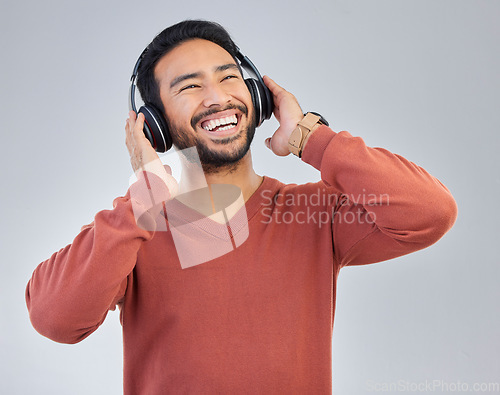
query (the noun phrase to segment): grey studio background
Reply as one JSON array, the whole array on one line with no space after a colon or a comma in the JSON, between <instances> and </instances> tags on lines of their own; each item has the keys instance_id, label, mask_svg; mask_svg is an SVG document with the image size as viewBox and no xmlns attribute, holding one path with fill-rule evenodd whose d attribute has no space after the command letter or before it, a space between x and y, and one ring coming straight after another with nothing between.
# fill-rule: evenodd
<instances>
[{"instance_id":1,"label":"grey studio background","mask_svg":"<svg viewBox=\"0 0 500 395\"><path fill-rule=\"evenodd\" d=\"M296 95L304 109L323 113L335 131L345 130L364 139L368 145L384 147L413 161L444 182L456 198L460 211L456 225L439 243L423 251L387 262L342 270L339 278L333 344L333 386L335 394L368 394L382 391L384 383L404 384L407 392L430 392L421 383L440 381L455 393L468 393L458 384L500 383L499 242L497 199L500 194L499 154L500 110L499 1L399 1L254 1L250 2L158 1L1 1L1 52L1 192L0 341L0 394L122 394L122 345L118 311L110 313L102 328L78 345L60 345L39 335L30 325L24 298L25 286L36 265L73 240L82 225L90 223L98 211L111 208L113 199L126 193L131 170L124 135L130 74L139 53L162 28L187 18L202 18L221 22L259 69ZM278 127L274 118L258 129L252 149L256 171L288 182L318 181L320 173L293 157L279 158L268 151L263 142Z\"/></svg>"}]
</instances>

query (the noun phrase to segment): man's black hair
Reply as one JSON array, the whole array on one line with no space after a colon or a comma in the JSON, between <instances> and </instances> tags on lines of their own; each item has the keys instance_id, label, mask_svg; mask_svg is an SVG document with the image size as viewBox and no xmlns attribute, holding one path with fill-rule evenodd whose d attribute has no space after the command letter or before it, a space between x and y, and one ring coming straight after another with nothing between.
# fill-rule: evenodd
<instances>
[{"instance_id":1,"label":"man's black hair","mask_svg":"<svg viewBox=\"0 0 500 395\"><path fill-rule=\"evenodd\" d=\"M235 60L236 64L236 46L229 34L221 25L215 22L200 20L186 20L169 27L165 29L157 35L149 45L139 67L137 79L137 86L144 102L154 106L164 114L166 113L160 97L160 93L159 84L154 75L154 69L158 61L167 53L184 42L189 40L198 38L210 41L220 46L228 52Z\"/></svg>"}]
</instances>

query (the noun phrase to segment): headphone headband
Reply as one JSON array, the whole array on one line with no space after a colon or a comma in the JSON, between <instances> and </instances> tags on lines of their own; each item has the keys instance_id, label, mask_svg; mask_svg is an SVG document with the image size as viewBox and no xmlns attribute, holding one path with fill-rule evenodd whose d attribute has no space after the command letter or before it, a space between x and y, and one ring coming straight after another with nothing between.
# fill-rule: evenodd
<instances>
[{"instance_id":1,"label":"headphone headband","mask_svg":"<svg viewBox=\"0 0 500 395\"><path fill-rule=\"evenodd\" d=\"M146 47L142 52L135 64L132 74L131 79L130 77L131 85L129 91L129 110L137 113L137 109L135 103L135 97L136 81L138 73L139 66L143 58L147 51L148 51L149 47Z\"/></svg>"}]
</instances>

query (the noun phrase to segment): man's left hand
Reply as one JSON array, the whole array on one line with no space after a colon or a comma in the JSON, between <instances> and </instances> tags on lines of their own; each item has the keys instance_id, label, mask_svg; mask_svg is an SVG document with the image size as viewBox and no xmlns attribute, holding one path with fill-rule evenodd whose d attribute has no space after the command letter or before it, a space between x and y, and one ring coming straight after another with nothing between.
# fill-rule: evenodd
<instances>
[{"instance_id":1,"label":"man's left hand","mask_svg":"<svg viewBox=\"0 0 500 395\"><path fill-rule=\"evenodd\" d=\"M291 134L296 127L298 123L304 116L299 104L294 95L287 91L267 76L263 77L264 82L271 92L274 103L274 110L273 112L280 125L271 138L267 138L265 141L266 146L272 150L276 155L285 156L289 154L290 152L288 145L288 141Z\"/></svg>"}]
</instances>

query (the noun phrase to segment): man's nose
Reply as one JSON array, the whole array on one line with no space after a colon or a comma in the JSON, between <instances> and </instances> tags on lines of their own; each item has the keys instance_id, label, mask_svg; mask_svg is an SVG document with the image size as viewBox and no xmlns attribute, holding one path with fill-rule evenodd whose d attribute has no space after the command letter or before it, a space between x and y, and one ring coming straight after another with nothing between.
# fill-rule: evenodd
<instances>
[{"instance_id":1,"label":"man's nose","mask_svg":"<svg viewBox=\"0 0 500 395\"><path fill-rule=\"evenodd\" d=\"M227 91L223 89L223 87L216 83L206 86L204 100L203 102L204 106L209 107L216 105L223 105L227 103L231 100L231 97Z\"/></svg>"}]
</instances>

